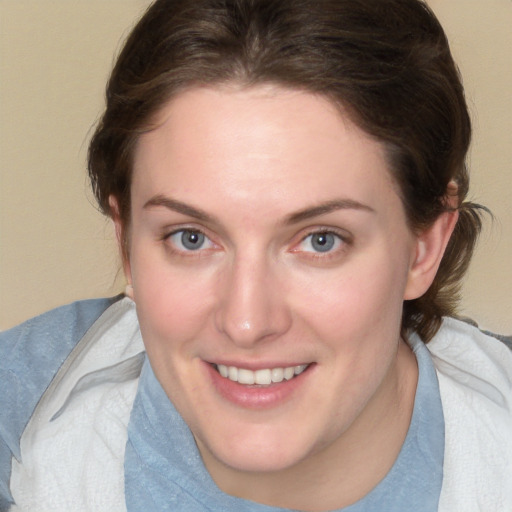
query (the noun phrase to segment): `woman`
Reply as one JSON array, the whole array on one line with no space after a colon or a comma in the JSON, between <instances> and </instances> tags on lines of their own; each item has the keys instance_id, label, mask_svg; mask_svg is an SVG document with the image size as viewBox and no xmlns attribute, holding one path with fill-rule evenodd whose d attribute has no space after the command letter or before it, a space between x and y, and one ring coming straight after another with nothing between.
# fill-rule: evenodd
<instances>
[{"instance_id":1,"label":"woman","mask_svg":"<svg viewBox=\"0 0 512 512\"><path fill-rule=\"evenodd\" d=\"M2 378L5 382L2 409L2 507L7 510L348 510L510 510L512 445L512 355L508 346L455 319L458 288L480 229L479 206L465 201L469 183L464 161L470 138L470 124L460 81L441 27L429 9L418 0L237 0L157 0L135 27L115 66L107 90L107 107L90 145L89 173L100 208L114 220L128 285L125 299L79 303L49 313L2 335Z\"/></svg>"}]
</instances>

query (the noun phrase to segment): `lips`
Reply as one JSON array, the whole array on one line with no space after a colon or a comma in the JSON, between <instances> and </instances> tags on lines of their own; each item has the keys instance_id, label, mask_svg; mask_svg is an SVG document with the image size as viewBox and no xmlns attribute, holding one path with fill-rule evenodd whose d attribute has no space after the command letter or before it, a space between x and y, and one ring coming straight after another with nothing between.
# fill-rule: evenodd
<instances>
[{"instance_id":1,"label":"lips","mask_svg":"<svg viewBox=\"0 0 512 512\"><path fill-rule=\"evenodd\" d=\"M285 404L295 396L298 396L298 390L302 388L309 379L308 376L314 374L315 363L285 366L261 365L257 368L248 368L243 365L236 366L232 363L223 364L204 361L204 367L210 377L214 389L224 399L240 408L259 410L273 408Z\"/></svg>"},{"instance_id":2,"label":"lips","mask_svg":"<svg viewBox=\"0 0 512 512\"><path fill-rule=\"evenodd\" d=\"M292 366L261 369L255 371L245 368L241 368L234 366L230 366L219 364L214 366L222 377L234 382L245 385L267 385L275 384L290 380L304 372L308 366L307 364Z\"/></svg>"}]
</instances>

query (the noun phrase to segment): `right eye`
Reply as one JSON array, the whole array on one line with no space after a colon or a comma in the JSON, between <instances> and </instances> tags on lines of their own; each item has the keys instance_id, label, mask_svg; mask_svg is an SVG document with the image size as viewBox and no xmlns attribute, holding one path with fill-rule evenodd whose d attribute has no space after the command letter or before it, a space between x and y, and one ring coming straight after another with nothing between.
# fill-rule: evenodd
<instances>
[{"instance_id":1,"label":"right eye","mask_svg":"<svg viewBox=\"0 0 512 512\"><path fill-rule=\"evenodd\" d=\"M342 242L338 234L330 232L317 232L309 235L301 242L301 249L305 252L327 253L332 252L339 248Z\"/></svg>"},{"instance_id":2,"label":"right eye","mask_svg":"<svg viewBox=\"0 0 512 512\"><path fill-rule=\"evenodd\" d=\"M181 229L169 235L168 239L177 250L183 252L191 252L214 247L213 243L205 234L200 231L189 229Z\"/></svg>"}]
</instances>

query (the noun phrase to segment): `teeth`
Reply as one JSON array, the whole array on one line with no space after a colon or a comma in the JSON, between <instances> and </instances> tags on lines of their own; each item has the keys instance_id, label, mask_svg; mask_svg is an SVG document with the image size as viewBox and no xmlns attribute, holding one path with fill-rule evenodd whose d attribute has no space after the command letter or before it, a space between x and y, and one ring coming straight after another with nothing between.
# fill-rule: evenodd
<instances>
[{"instance_id":1,"label":"teeth","mask_svg":"<svg viewBox=\"0 0 512 512\"><path fill-rule=\"evenodd\" d=\"M255 378L254 380L256 384L261 385L269 385L272 383L271 374L271 370L267 369L262 369L264 370L259 370L255 372L254 373Z\"/></svg>"},{"instance_id":2,"label":"teeth","mask_svg":"<svg viewBox=\"0 0 512 512\"><path fill-rule=\"evenodd\" d=\"M295 376L299 375L306 369L308 365L301 365L282 368L264 369L253 371L248 369L233 367L235 366L216 365L217 369L222 377L227 378L235 382L246 385L251 385L255 384L260 385L269 385L273 383L279 383L285 380L290 380Z\"/></svg>"},{"instance_id":3,"label":"teeth","mask_svg":"<svg viewBox=\"0 0 512 512\"><path fill-rule=\"evenodd\" d=\"M306 369L307 365L298 365L300 366L295 366L294 371L294 375L298 375L300 374Z\"/></svg>"},{"instance_id":4,"label":"teeth","mask_svg":"<svg viewBox=\"0 0 512 512\"><path fill-rule=\"evenodd\" d=\"M284 369L282 368L276 368L271 370L271 378L272 382L277 383L279 383L283 381L284 377Z\"/></svg>"},{"instance_id":5,"label":"teeth","mask_svg":"<svg viewBox=\"0 0 512 512\"><path fill-rule=\"evenodd\" d=\"M288 367L284 369L284 379L286 380L290 380L294 377L295 373L295 368L293 367Z\"/></svg>"},{"instance_id":6,"label":"teeth","mask_svg":"<svg viewBox=\"0 0 512 512\"><path fill-rule=\"evenodd\" d=\"M238 377L237 381L241 384L251 385L255 383L255 372L245 369L238 369Z\"/></svg>"},{"instance_id":7,"label":"teeth","mask_svg":"<svg viewBox=\"0 0 512 512\"><path fill-rule=\"evenodd\" d=\"M228 378L233 381L238 381L238 370L236 367L232 367L232 366L228 368Z\"/></svg>"}]
</instances>

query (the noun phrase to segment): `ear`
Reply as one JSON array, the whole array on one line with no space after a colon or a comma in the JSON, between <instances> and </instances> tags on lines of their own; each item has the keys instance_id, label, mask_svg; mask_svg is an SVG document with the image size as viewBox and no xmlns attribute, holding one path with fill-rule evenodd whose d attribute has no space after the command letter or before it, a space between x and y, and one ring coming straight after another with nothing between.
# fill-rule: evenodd
<instances>
[{"instance_id":1,"label":"ear","mask_svg":"<svg viewBox=\"0 0 512 512\"><path fill-rule=\"evenodd\" d=\"M411 300L421 297L428 289L434 280L446 248L458 219L458 210L451 210L441 214L429 228L419 234L414 245L414 249L406 287L404 294L404 300Z\"/></svg>"},{"instance_id":2,"label":"ear","mask_svg":"<svg viewBox=\"0 0 512 512\"><path fill-rule=\"evenodd\" d=\"M123 263L123 269L127 284L125 290L125 294L133 300L134 300L129 255L126 243L125 232L126 227L123 224L120 213L118 202L114 196L110 195L109 198L109 204L114 224L117 242L120 253Z\"/></svg>"}]
</instances>

